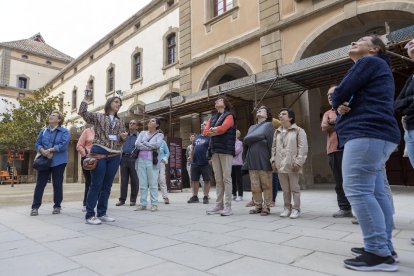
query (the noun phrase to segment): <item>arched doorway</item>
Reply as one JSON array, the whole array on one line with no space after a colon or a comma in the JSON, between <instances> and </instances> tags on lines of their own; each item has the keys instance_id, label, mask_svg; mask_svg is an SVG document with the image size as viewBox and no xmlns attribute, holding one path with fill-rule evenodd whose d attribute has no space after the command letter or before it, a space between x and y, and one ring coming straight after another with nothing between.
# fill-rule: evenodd
<instances>
[{"instance_id":1,"label":"arched doorway","mask_svg":"<svg viewBox=\"0 0 414 276\"><path fill-rule=\"evenodd\" d=\"M237 64L231 63L228 63L215 67L212 71L208 73L208 75L203 82L201 89L202 90L207 89L207 86L212 87L218 85L244 77L249 75L247 71L241 66Z\"/></svg>"}]
</instances>

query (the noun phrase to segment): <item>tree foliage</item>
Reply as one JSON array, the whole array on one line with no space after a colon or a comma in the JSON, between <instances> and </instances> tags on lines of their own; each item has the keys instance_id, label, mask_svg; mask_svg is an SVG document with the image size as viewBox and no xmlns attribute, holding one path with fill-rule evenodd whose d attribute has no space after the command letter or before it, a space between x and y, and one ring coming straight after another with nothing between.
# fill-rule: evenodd
<instances>
[{"instance_id":1,"label":"tree foliage","mask_svg":"<svg viewBox=\"0 0 414 276\"><path fill-rule=\"evenodd\" d=\"M7 112L0 114L3 118L0 122L0 150L24 150L33 149L36 140L40 130L48 125L49 116L53 110L63 110L63 93L56 96L50 96L50 88L43 87L33 92L30 97L22 98L18 99L19 106L16 106L4 99L3 99L8 105Z\"/></svg>"}]
</instances>

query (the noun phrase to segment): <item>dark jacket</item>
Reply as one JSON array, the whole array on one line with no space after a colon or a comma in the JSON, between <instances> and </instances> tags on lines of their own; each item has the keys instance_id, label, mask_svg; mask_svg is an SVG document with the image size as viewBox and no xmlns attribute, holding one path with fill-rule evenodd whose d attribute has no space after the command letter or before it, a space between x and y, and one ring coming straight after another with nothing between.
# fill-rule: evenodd
<instances>
[{"instance_id":1,"label":"dark jacket","mask_svg":"<svg viewBox=\"0 0 414 276\"><path fill-rule=\"evenodd\" d=\"M216 153L229 154L233 156L235 155L235 151L236 129L236 124L235 124L223 134L211 137L211 151L213 154ZM233 114L227 111L222 114L217 113L212 116L210 122L210 127L216 127L222 125L224 121L227 116L231 115Z\"/></svg>"},{"instance_id":2,"label":"dark jacket","mask_svg":"<svg viewBox=\"0 0 414 276\"><path fill-rule=\"evenodd\" d=\"M404 115L406 115L407 130L411 130L414 129L414 74L409 77L410 78L406 81L405 85L399 95L394 104L395 110L396 111L400 112Z\"/></svg>"},{"instance_id":3,"label":"dark jacket","mask_svg":"<svg viewBox=\"0 0 414 276\"><path fill-rule=\"evenodd\" d=\"M381 56L377 55L364 57L358 60L349 70L340 84L335 90L332 96L333 107L335 110L344 102L349 102L352 97L350 105L351 111L344 115L338 116L337 120L336 129L339 141L339 148L343 147L347 141L358 138L374 138L383 140L398 144L400 140L400 131L396 120L394 116L394 79L389 65L387 56Z\"/></svg>"}]
</instances>

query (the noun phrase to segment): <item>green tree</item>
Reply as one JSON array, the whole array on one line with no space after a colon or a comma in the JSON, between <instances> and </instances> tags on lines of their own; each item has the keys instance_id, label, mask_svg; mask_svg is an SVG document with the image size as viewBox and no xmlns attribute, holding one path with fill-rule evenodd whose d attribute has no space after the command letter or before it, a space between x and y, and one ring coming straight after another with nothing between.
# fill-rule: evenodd
<instances>
[{"instance_id":1,"label":"green tree","mask_svg":"<svg viewBox=\"0 0 414 276\"><path fill-rule=\"evenodd\" d=\"M0 150L10 150L15 152L25 150L34 149L34 144L41 129L47 126L50 113L54 110L63 110L64 105L63 100L63 92L56 96L50 96L50 88L43 87L33 92L30 97L22 98L18 99L19 106L15 106L11 103L4 99L3 99L8 105L7 111L1 115L2 119L0 122Z\"/></svg>"}]
</instances>

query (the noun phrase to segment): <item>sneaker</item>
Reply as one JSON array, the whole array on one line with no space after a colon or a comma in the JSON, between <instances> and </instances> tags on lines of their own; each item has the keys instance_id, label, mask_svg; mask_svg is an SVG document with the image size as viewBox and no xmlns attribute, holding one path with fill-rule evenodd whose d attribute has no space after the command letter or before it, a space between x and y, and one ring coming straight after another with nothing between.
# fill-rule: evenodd
<instances>
[{"instance_id":1,"label":"sneaker","mask_svg":"<svg viewBox=\"0 0 414 276\"><path fill-rule=\"evenodd\" d=\"M83 206L82 208L82 212L86 212L86 206Z\"/></svg>"},{"instance_id":2,"label":"sneaker","mask_svg":"<svg viewBox=\"0 0 414 276\"><path fill-rule=\"evenodd\" d=\"M338 210L337 212L333 213L332 217L336 218L353 217L352 211L350 210Z\"/></svg>"},{"instance_id":3,"label":"sneaker","mask_svg":"<svg viewBox=\"0 0 414 276\"><path fill-rule=\"evenodd\" d=\"M164 203L166 204L170 204L170 202L168 198L164 198Z\"/></svg>"},{"instance_id":4,"label":"sneaker","mask_svg":"<svg viewBox=\"0 0 414 276\"><path fill-rule=\"evenodd\" d=\"M223 210L223 207L218 205L215 206L215 207L211 209L206 211L206 212L208 215L215 214L221 214Z\"/></svg>"},{"instance_id":5,"label":"sneaker","mask_svg":"<svg viewBox=\"0 0 414 276\"><path fill-rule=\"evenodd\" d=\"M61 212L61 208L53 208L52 214L60 214Z\"/></svg>"},{"instance_id":6,"label":"sneaker","mask_svg":"<svg viewBox=\"0 0 414 276\"><path fill-rule=\"evenodd\" d=\"M150 211L153 212L157 211L158 209L157 205L152 205Z\"/></svg>"},{"instance_id":7,"label":"sneaker","mask_svg":"<svg viewBox=\"0 0 414 276\"><path fill-rule=\"evenodd\" d=\"M358 247L360 248L355 247L350 249L352 250L351 251L352 255L357 256L359 256L365 252L364 247ZM391 254L394 259L398 264L399 262L399 258L396 252L397 251L392 251Z\"/></svg>"},{"instance_id":8,"label":"sneaker","mask_svg":"<svg viewBox=\"0 0 414 276\"><path fill-rule=\"evenodd\" d=\"M344 261L344 264L347 268L359 271L384 271L391 272L399 270L395 260L391 256L383 257L364 251L361 255L353 259L348 259Z\"/></svg>"},{"instance_id":9,"label":"sneaker","mask_svg":"<svg viewBox=\"0 0 414 276\"><path fill-rule=\"evenodd\" d=\"M225 207L221 213L220 215L223 216L229 216L233 214L231 207Z\"/></svg>"},{"instance_id":10,"label":"sneaker","mask_svg":"<svg viewBox=\"0 0 414 276\"><path fill-rule=\"evenodd\" d=\"M237 196L235 200L237 202L239 202L243 200L243 197L241 196Z\"/></svg>"},{"instance_id":11,"label":"sneaker","mask_svg":"<svg viewBox=\"0 0 414 276\"><path fill-rule=\"evenodd\" d=\"M254 207L255 205L253 200L252 200L246 204L245 207Z\"/></svg>"},{"instance_id":12,"label":"sneaker","mask_svg":"<svg viewBox=\"0 0 414 276\"><path fill-rule=\"evenodd\" d=\"M118 206L121 206L125 204L125 202L121 201L118 202L114 205Z\"/></svg>"},{"instance_id":13,"label":"sneaker","mask_svg":"<svg viewBox=\"0 0 414 276\"><path fill-rule=\"evenodd\" d=\"M133 211L142 211L147 209L147 207L143 205L138 205L138 207Z\"/></svg>"},{"instance_id":14,"label":"sneaker","mask_svg":"<svg viewBox=\"0 0 414 276\"><path fill-rule=\"evenodd\" d=\"M359 223L356 217L354 217L351 221L352 224L354 224L358 225Z\"/></svg>"},{"instance_id":15,"label":"sneaker","mask_svg":"<svg viewBox=\"0 0 414 276\"><path fill-rule=\"evenodd\" d=\"M98 225L102 223L103 222L99 219L95 217L91 217L86 219L86 224Z\"/></svg>"},{"instance_id":16,"label":"sneaker","mask_svg":"<svg viewBox=\"0 0 414 276\"><path fill-rule=\"evenodd\" d=\"M198 196L193 196L186 202L189 203L199 203L199 199Z\"/></svg>"},{"instance_id":17,"label":"sneaker","mask_svg":"<svg viewBox=\"0 0 414 276\"><path fill-rule=\"evenodd\" d=\"M203 199L203 204L209 204L209 197L208 196L204 196Z\"/></svg>"},{"instance_id":18,"label":"sneaker","mask_svg":"<svg viewBox=\"0 0 414 276\"><path fill-rule=\"evenodd\" d=\"M292 209L292 211L290 215L291 220L292 219L295 219L299 217L301 213L300 210L296 209Z\"/></svg>"},{"instance_id":19,"label":"sneaker","mask_svg":"<svg viewBox=\"0 0 414 276\"><path fill-rule=\"evenodd\" d=\"M414 246L414 237L411 238L411 242Z\"/></svg>"},{"instance_id":20,"label":"sneaker","mask_svg":"<svg viewBox=\"0 0 414 276\"><path fill-rule=\"evenodd\" d=\"M291 209L285 208L284 210L280 215L280 217L289 217L291 214Z\"/></svg>"},{"instance_id":21,"label":"sneaker","mask_svg":"<svg viewBox=\"0 0 414 276\"><path fill-rule=\"evenodd\" d=\"M136 206L136 202L130 202L130 206Z\"/></svg>"},{"instance_id":22,"label":"sneaker","mask_svg":"<svg viewBox=\"0 0 414 276\"><path fill-rule=\"evenodd\" d=\"M115 222L115 219L106 215L101 216L96 218L98 219L102 222Z\"/></svg>"},{"instance_id":23,"label":"sneaker","mask_svg":"<svg viewBox=\"0 0 414 276\"><path fill-rule=\"evenodd\" d=\"M236 201L237 196L233 195L232 198L233 201Z\"/></svg>"},{"instance_id":24,"label":"sneaker","mask_svg":"<svg viewBox=\"0 0 414 276\"><path fill-rule=\"evenodd\" d=\"M34 208L33 208L30 213L30 216L38 216L38 209Z\"/></svg>"}]
</instances>

